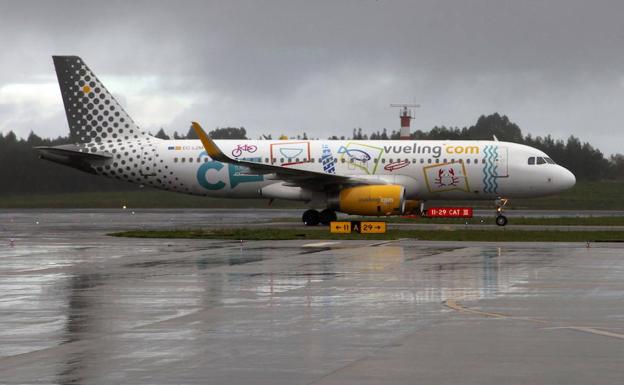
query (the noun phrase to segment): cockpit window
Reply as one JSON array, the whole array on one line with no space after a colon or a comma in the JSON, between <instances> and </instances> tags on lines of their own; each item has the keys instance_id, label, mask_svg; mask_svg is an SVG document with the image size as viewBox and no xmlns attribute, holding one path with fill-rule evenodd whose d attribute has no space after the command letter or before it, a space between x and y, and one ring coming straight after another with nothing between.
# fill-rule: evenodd
<instances>
[{"instance_id":1,"label":"cockpit window","mask_svg":"<svg viewBox=\"0 0 624 385\"><path fill-rule=\"evenodd\" d=\"M528 164L530 165L534 165L535 163L535 157L529 157L528 160Z\"/></svg>"},{"instance_id":2,"label":"cockpit window","mask_svg":"<svg viewBox=\"0 0 624 385\"><path fill-rule=\"evenodd\" d=\"M543 158L545 159L547 163L552 164L556 164L551 158L545 157L547 158Z\"/></svg>"},{"instance_id":3,"label":"cockpit window","mask_svg":"<svg viewBox=\"0 0 624 385\"><path fill-rule=\"evenodd\" d=\"M537 162L538 165L543 164L544 164L547 162L543 159L545 158L539 157L536 158Z\"/></svg>"}]
</instances>

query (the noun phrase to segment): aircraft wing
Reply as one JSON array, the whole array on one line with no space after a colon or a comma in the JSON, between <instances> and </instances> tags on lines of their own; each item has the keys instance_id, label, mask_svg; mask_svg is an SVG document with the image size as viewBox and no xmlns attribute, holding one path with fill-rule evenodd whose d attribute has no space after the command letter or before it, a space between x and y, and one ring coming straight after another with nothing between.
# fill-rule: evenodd
<instances>
[{"instance_id":1,"label":"aircraft wing","mask_svg":"<svg viewBox=\"0 0 624 385\"><path fill-rule=\"evenodd\" d=\"M192 122L192 126L202 143L210 158L220 162L238 165L247 168L254 174L276 174L277 178L298 186L310 188L317 190L324 190L333 185L350 185L375 184L384 184L385 182L381 180L373 180L362 178L329 174L315 171L296 169L280 166L266 164L233 158L224 153L216 144L213 139L209 137L197 122Z\"/></svg>"}]
</instances>

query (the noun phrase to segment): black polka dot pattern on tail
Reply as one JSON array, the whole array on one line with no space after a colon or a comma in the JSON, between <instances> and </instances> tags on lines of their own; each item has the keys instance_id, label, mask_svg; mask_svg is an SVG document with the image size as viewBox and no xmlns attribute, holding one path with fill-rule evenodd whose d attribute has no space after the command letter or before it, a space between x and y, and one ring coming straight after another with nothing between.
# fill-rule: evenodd
<instances>
[{"instance_id":1,"label":"black polka dot pattern on tail","mask_svg":"<svg viewBox=\"0 0 624 385\"><path fill-rule=\"evenodd\" d=\"M157 155L154 146L157 139L142 131L95 75L78 56L54 56L53 58L69 125L71 140L84 152L113 154L111 159L93 168L97 173L118 179L154 185L157 176L154 170Z\"/></svg>"},{"instance_id":2,"label":"black polka dot pattern on tail","mask_svg":"<svg viewBox=\"0 0 624 385\"><path fill-rule=\"evenodd\" d=\"M100 143L107 143L141 139L149 136L139 128L94 74L78 56L53 56L54 63L67 115L72 141L79 144L93 142ZM96 147L92 147L95 152Z\"/></svg>"}]
</instances>

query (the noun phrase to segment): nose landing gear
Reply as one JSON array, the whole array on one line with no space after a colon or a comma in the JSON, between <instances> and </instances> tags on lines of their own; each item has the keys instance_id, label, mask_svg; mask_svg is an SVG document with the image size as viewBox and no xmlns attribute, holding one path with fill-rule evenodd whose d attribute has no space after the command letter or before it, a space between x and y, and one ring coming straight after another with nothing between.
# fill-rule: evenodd
<instances>
[{"instance_id":1,"label":"nose landing gear","mask_svg":"<svg viewBox=\"0 0 624 385\"><path fill-rule=\"evenodd\" d=\"M508 202L508 200L504 198L500 198L495 201L497 217L496 218L496 224L499 226L505 226L508 222L508 221L507 217L503 215L503 211L504 207Z\"/></svg>"}]
</instances>

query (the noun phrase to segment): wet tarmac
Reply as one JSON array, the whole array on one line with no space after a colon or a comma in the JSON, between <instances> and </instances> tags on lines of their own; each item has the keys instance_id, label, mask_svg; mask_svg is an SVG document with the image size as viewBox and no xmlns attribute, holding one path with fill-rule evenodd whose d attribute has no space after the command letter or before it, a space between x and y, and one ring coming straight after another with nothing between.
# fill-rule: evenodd
<instances>
[{"instance_id":1,"label":"wet tarmac","mask_svg":"<svg viewBox=\"0 0 624 385\"><path fill-rule=\"evenodd\" d=\"M185 227L219 220L224 224L243 220L253 223L260 220L237 212L154 211L139 213L108 211L24 211L0 211L0 384L10 384L410 384L621 384L624 376L624 244L598 244L589 248L579 243L479 243L403 241L391 242L352 241L282 241L154 240L110 238L105 232L138 227L154 228Z\"/></svg>"}]
</instances>

